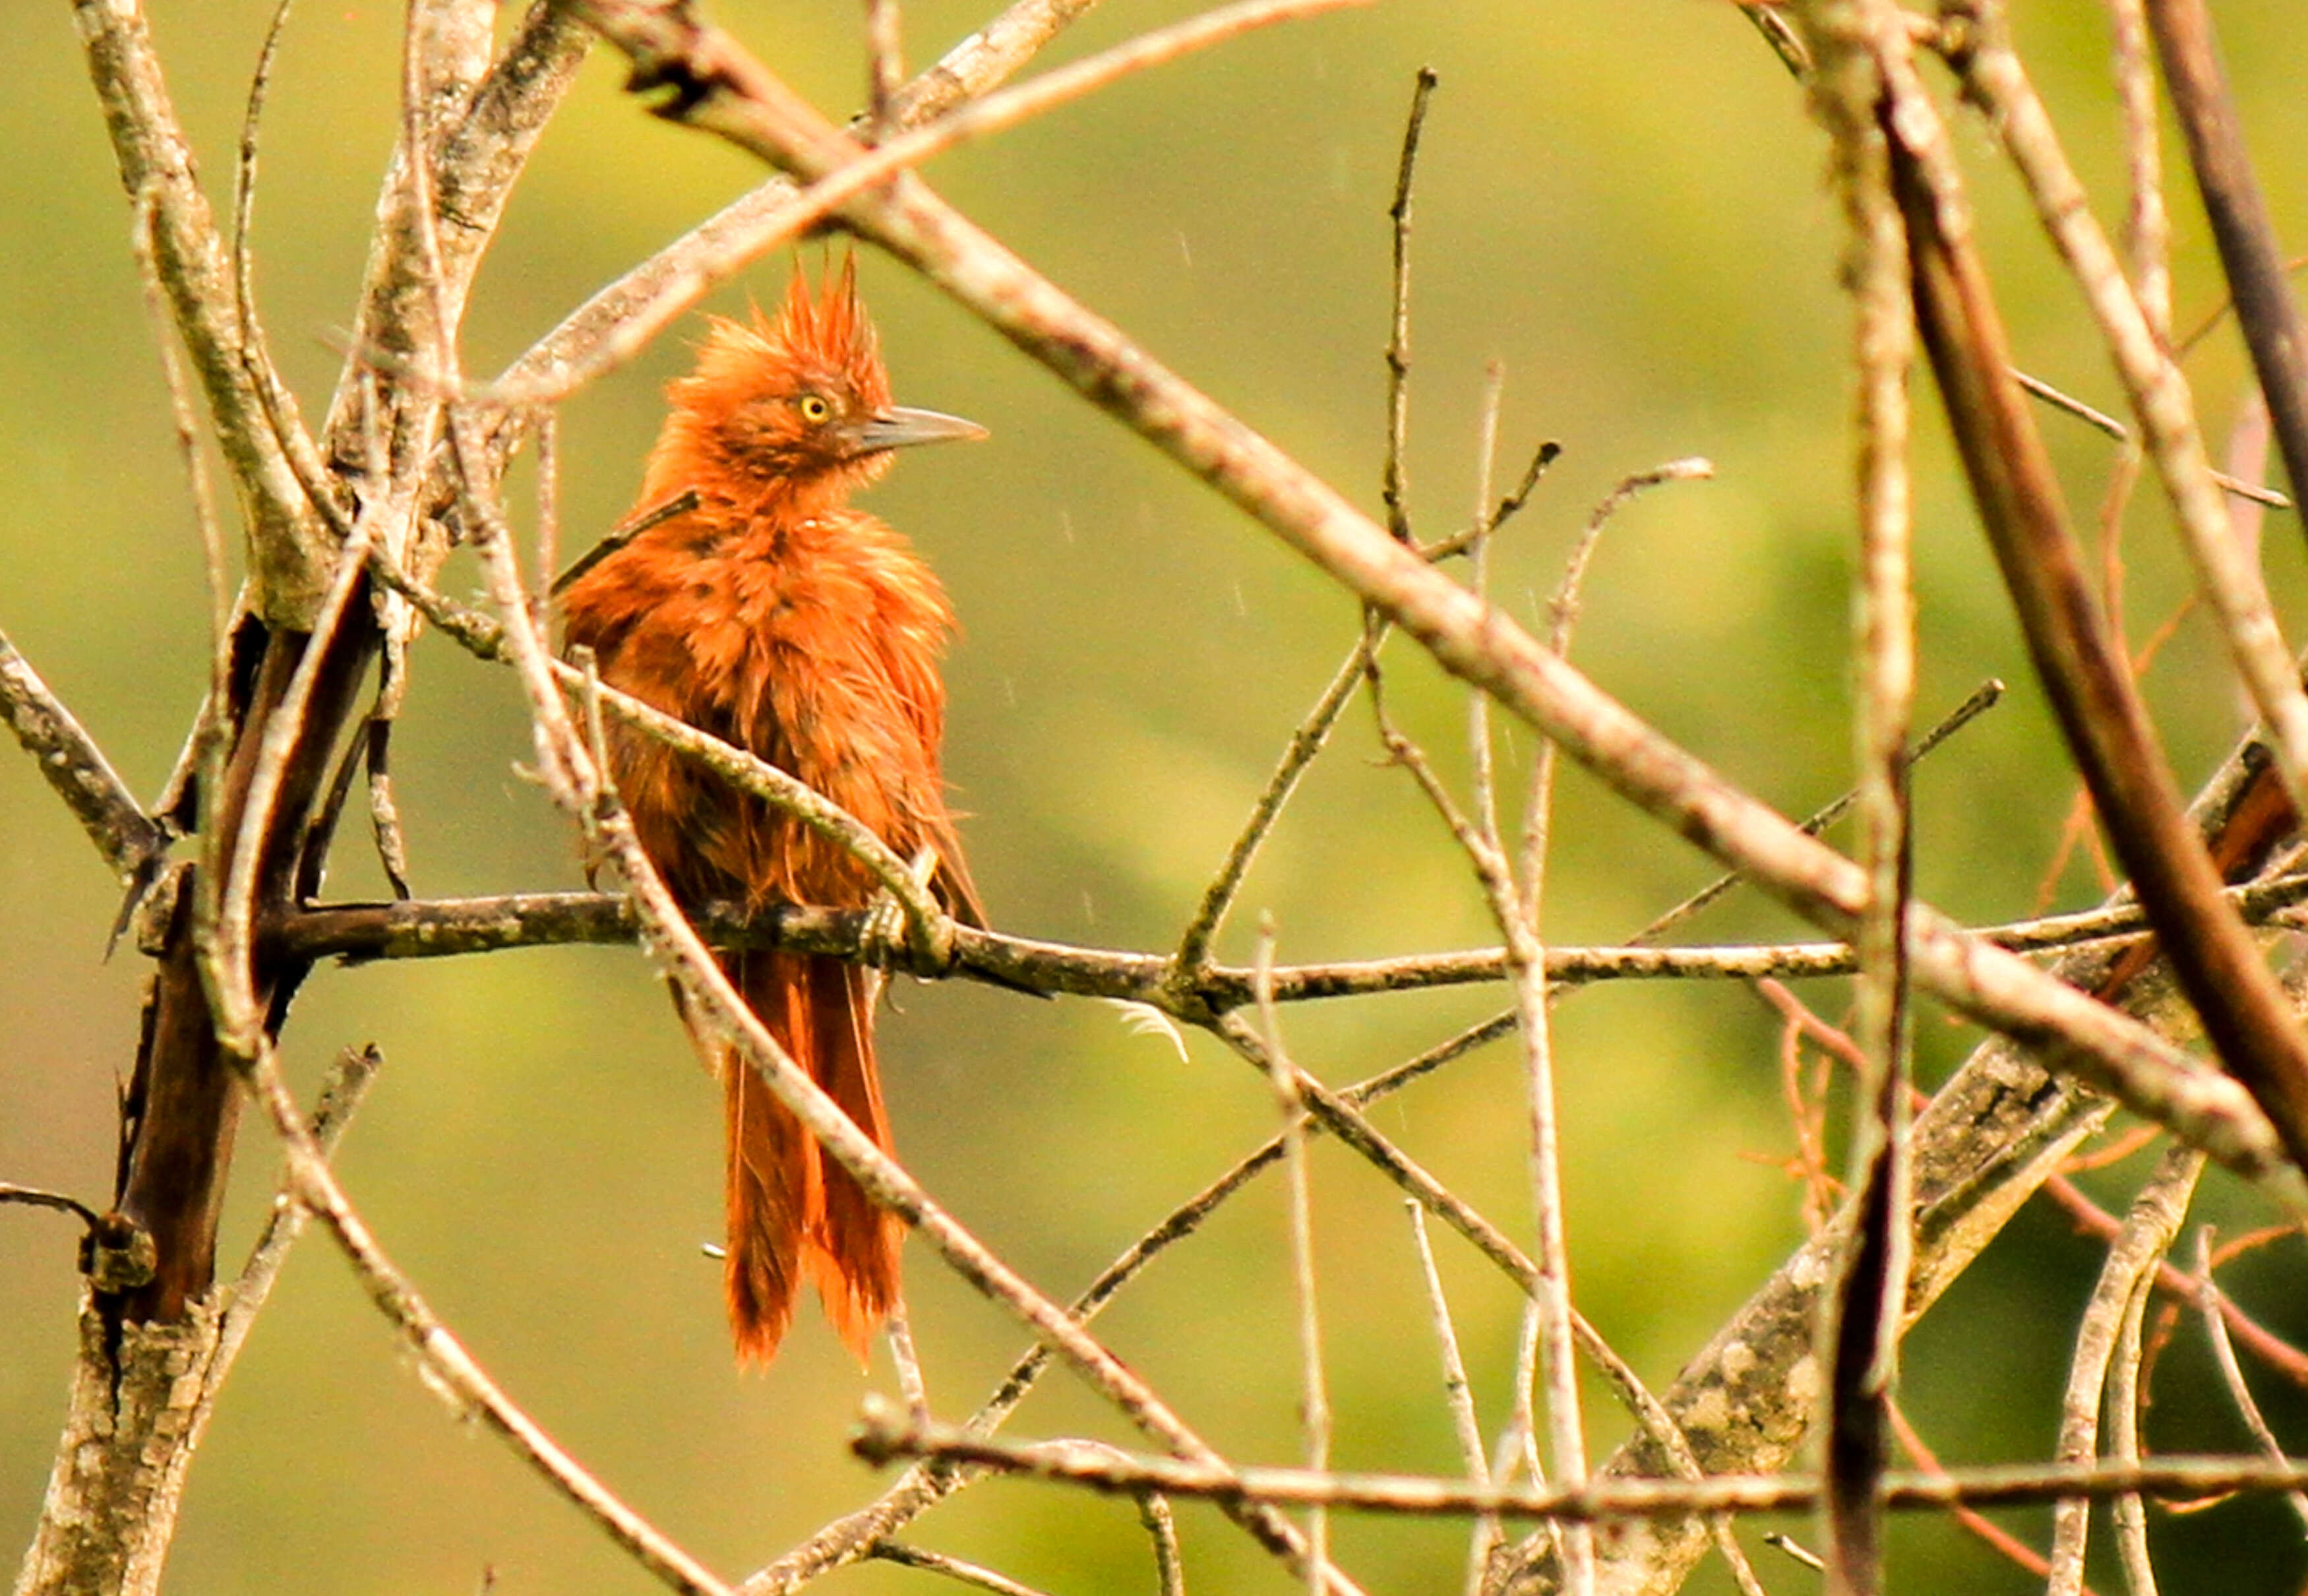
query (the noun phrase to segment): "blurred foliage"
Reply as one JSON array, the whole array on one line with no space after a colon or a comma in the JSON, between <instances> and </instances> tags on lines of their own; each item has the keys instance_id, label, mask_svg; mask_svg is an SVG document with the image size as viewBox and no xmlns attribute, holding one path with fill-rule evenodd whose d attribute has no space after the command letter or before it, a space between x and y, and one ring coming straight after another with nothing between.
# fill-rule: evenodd
<instances>
[{"instance_id":1,"label":"blurred foliage","mask_svg":"<svg viewBox=\"0 0 2308 1596\"><path fill-rule=\"evenodd\" d=\"M1704 0L1404 0L1250 38L940 160L931 179L1011 246L1344 489L1376 505L1389 233L1384 217L1413 69L1439 70L1417 190L1411 505L1428 535L1455 527L1474 503L1476 417L1486 360L1506 369L1503 475L1542 436L1567 451L1497 556L1495 587L1528 620L1588 510L1622 476L1677 455L1706 454L1718 480L1658 492L1619 515L1589 589L1579 652L1600 682L1734 778L1783 808L1804 812L1845 785L1850 478L1836 221L1820 141L1773 56L1730 7ZM738 1378L699 1242L717 1229L719 1113L650 969L624 950L322 971L288 1033L301 1079L348 1043L375 1041L391 1061L342 1159L352 1190L397 1256L468 1341L561 1439L713 1564L741 1572L878 1483L845 1459L842 1428L867 1384L813 1315L767 1376ZM1254 527L886 261L862 263L901 396L986 421L993 441L907 461L874 507L925 546L953 591L967 633L952 658L950 758L979 882L1005 929L1147 949L1173 939L1290 729L1349 643L1354 608ZM181 469L127 246L127 219L65 6L19 7L11 94L0 104L0 625L78 711L140 792L157 789L196 701L206 648L203 590ZM308 1243L258 1330L194 1475L169 1588L507 1591L651 1587L498 1445L467 1436L409 1371L338 1258ZM1200 1042L1185 1064L1098 1005L903 988L885 1030L901 1152L965 1221L1060 1295L1271 1129L1265 1083ZM1582 995L1560 1020L1572 1243L1579 1298L1648 1377L1661 1385L1801 1235L1772 1027L1739 989L1632 989ZM115 1081L131 1055L141 971L133 954L100 961L113 885L26 760L0 755L0 1176L101 1198L109 1191ZM1927 421L1919 470L1923 715L1933 718L1989 674L2011 680L2011 698L1923 770L1918 879L1927 895L1982 919L2027 912L2073 790L1945 451ZM276 346L310 413L332 383L392 138L396 10L380 0L307 0L290 24L265 126L257 280ZM472 308L469 365L492 370L573 304L755 180L744 160L645 117L597 58L546 139ZM1253 875L1227 953L1270 910L1287 959L1468 945L1487 927L1464 865L1355 712ZM1224 1449L1280 1462L1298 1449L1277 1192L1253 1189L1103 1322L1110 1341ZM2030 1212L1928 1319L1914 1341L1908 1404L1951 1460L2040 1457L2049 1449L2068 1335L2097 1253L2047 1212ZM569 887L579 880L567 830L516 770L528 756L512 677L435 640L420 650L398 764L420 892ZM1364 1167L1326 1143L1314 1154L1339 1461L1356 1467L1456 1465L1400 1204ZM72 1235L54 1215L0 1210L0 1547L21 1546L38 1508L73 1348ZM1132 1514L1041 1488L983 1486L917 1528L921 1539L1057 1592L1149 1588ZM1708 863L1574 773L1563 784L1550 936L1607 939L1712 875ZM1381 1123L1511 1229L1528 1224L1517 1063L1494 1046L1382 1111ZM2074 297L1981 131L1961 137L2021 358L2106 409L2114 386ZM2281 0L2231 0L2221 27L2261 176L2287 235L2308 238L2308 99L2298 92L2299 20ZM214 196L228 194L231 145L270 4L157 0L154 25ZM570 538L626 509L678 337L566 408L562 487ZM2120 213L2121 154L2094 5L2019 6L2024 46L2103 212ZM1292 1012L1295 1050L1326 1079L1360 1078L1491 1009L1497 994L1394 998ZM2174 1523L2170 1592L2296 1589L2304 1558L2275 1504L2233 1505ZM864 76L853 5L727 0L719 17L832 109L855 104ZM974 1403L1022 1340L917 1251L909 1281L934 1401L957 1415ZM2218 651L2199 624L2183 629L2149 684L2183 777L2208 769L2240 728ZM1512 1296L1452 1239L1439 1242L1487 1422L1503 1419L1514 1334ZM1457 1532L1369 1520L1337 1531L1348 1563L1374 1590L1456 1580ZM1935 1518L1903 1521L1893 1557L1904 1589L2028 1588L2028 1581ZM2158 1439L2175 1446L2239 1441L2189 1325L2165 1364ZM2151 488L2131 514L2129 625L2136 640L2180 601L2185 581ZM1183 1512L1190 1577L1199 1589L1280 1589L1280 1576L1215 1514ZM1397 703L1449 769L1461 766L1462 696L1405 648L1391 655ZM2233 1278L2278 1328L2308 1333L2295 1244L2240 1264ZM2184 180L2175 185L2182 324L2214 302L2217 273ZM1020 1417L1025 1432L1130 1437L1062 1376ZM2045 419L2081 520L2099 502L2109 446L2057 417ZM992 0L917 0L905 10L917 62L984 19ZM2217 439L2241 393L2233 339L2216 337L2191 367ZM1060 41L1064 59L1186 12L1115 0ZM228 1257L267 1201L274 1162L260 1134L242 1147ZM2280 602L2304 600L2297 523L2273 517L2268 548ZM1787 918L1749 898L1712 914L1709 936L1782 936ZM1922 1067L1942 1072L1972 1040L1928 1011ZM2216 1177L2200 1211L2242 1228L2260 1212ZM332 891L380 889L349 847ZM866 1567L844 1590L891 1589L921 1576ZM781 289L772 262L716 305ZM2119 1208L2142 1161L2094 1178ZM2298 1393L2268 1392L2280 1428L2304 1419ZM2074 905L2097 894L2080 865L2057 885ZM1600 1445L1624 1427L1597 1393Z\"/></svg>"}]
</instances>

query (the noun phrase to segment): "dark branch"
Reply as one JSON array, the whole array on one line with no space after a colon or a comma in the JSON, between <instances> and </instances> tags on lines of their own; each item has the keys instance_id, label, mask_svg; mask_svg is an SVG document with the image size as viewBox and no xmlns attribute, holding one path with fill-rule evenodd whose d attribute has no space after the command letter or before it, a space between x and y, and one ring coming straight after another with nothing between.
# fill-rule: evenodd
<instances>
[{"instance_id":1,"label":"dark branch","mask_svg":"<svg viewBox=\"0 0 2308 1596\"><path fill-rule=\"evenodd\" d=\"M2147 7L2177 119L2187 139L2191 159L2286 467L2296 495L2308 474L2308 337L2286 280L2286 265L2261 188L2254 177L2220 61L2211 20L2201 0L2151 0Z\"/></svg>"}]
</instances>

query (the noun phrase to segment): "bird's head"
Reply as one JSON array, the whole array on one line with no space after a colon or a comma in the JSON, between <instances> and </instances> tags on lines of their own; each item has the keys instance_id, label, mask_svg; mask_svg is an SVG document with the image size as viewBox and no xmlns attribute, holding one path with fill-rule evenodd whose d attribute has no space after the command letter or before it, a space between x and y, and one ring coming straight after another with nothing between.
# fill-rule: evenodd
<instances>
[{"instance_id":1,"label":"bird's head","mask_svg":"<svg viewBox=\"0 0 2308 1596\"><path fill-rule=\"evenodd\" d=\"M934 442L985 437L985 428L959 418L892 404L874 331L857 298L853 263L846 260L815 297L797 270L776 318L755 310L751 324L714 317L695 371L670 385L674 425L687 435L688 452L742 485L844 491L880 476L895 449Z\"/></svg>"}]
</instances>

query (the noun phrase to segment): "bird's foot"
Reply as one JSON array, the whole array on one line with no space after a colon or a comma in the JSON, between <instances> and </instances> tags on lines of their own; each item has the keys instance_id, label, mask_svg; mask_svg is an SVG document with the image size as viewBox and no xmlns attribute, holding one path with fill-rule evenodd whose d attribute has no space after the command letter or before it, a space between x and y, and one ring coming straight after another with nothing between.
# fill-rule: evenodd
<instances>
[{"instance_id":1,"label":"bird's foot","mask_svg":"<svg viewBox=\"0 0 2308 1596\"><path fill-rule=\"evenodd\" d=\"M876 892L866 909L860 936L861 949L867 962L882 970L912 964L916 949L907 910L892 891L885 887ZM909 873L926 888L937 868L936 851L925 845L909 863Z\"/></svg>"}]
</instances>

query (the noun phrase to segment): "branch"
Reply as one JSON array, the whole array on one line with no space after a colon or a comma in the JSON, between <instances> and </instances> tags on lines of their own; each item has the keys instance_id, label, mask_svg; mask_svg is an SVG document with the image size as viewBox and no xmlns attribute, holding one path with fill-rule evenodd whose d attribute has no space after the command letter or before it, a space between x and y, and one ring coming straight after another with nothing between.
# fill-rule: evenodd
<instances>
[{"instance_id":1,"label":"branch","mask_svg":"<svg viewBox=\"0 0 2308 1596\"><path fill-rule=\"evenodd\" d=\"M910 962L905 951L879 945L866 933L865 912L777 905L753 912L727 904L708 906L693 918L712 946L780 948L888 964L923 980L958 977L1043 992L1151 1003L1190 1021L1227 1012L1253 1001L1253 971L1246 966L1213 965L1182 991L1175 986L1168 960L1158 954L1090 948L953 925L951 957L941 962ZM624 898L597 893L534 893L477 898L322 905L282 915L263 928L267 945L303 959L371 960L442 957L536 946L626 944L640 936L640 921ZM1803 979L1849 974L1856 963L1848 944L1820 943L1664 948L1553 945L1545 950L1549 985L1565 988L1611 980ZM1277 1001L1297 1002L1496 981L1506 978L1505 956L1498 948L1279 967L1273 974ZM2028 952L2109 945L2145 945L2146 919L2135 904L2121 905L1980 928L1973 934L2003 947ZM2254 926L2290 927L2295 905L2308 899L2308 873L2225 888L2224 895Z\"/></svg>"},{"instance_id":2,"label":"branch","mask_svg":"<svg viewBox=\"0 0 2308 1596\"><path fill-rule=\"evenodd\" d=\"M951 1426L914 1426L883 1400L867 1398L851 1449L875 1464L900 1457L930 1457L1120 1494L1149 1490L1225 1503L1328 1507L1402 1515L1460 1517L1482 1514L1577 1522L1678 1518L1713 1513L1796 1513L1817 1506L1824 1489L1817 1477L1793 1474L1713 1476L1702 1480L1598 1480L1580 1487L1503 1488L1423 1476L1324 1472L1287 1468L1209 1469L1163 1457L1117 1455L1111 1447L1081 1442L1003 1443L976 1437ZM1959 1504L2002 1506L2135 1495L2189 1496L2293 1490L2308 1485L2308 1460L2215 1455L2172 1456L2131 1466L2053 1464L1985 1465L1934 1471L1890 1471L1882 1477L1882 1504L1893 1510L1940 1510Z\"/></svg>"},{"instance_id":3,"label":"branch","mask_svg":"<svg viewBox=\"0 0 2308 1596\"><path fill-rule=\"evenodd\" d=\"M1851 1108L1849 1164L1853 1221L1839 1251L1820 1333L1829 1390L1825 1419L1827 1589L1837 1596L1871 1596L1882 1587L1882 1523L1878 1488L1884 1470L1912 1245L1908 1112L1909 972L1904 929L1911 878L1907 737L1916 686L1908 375L1916 355L1915 310L1908 294L1908 249L1878 113L1885 91L1876 58L1904 29L1904 11L1863 3L1804 7L1802 22L1815 67L1809 80L1813 110L1833 140L1832 162L1850 235L1844 275L1854 301L1858 515L1853 647L1860 686L1854 737L1860 858L1868 884L1855 944L1860 959L1853 1021L1861 1075Z\"/></svg>"},{"instance_id":4,"label":"branch","mask_svg":"<svg viewBox=\"0 0 2308 1596\"><path fill-rule=\"evenodd\" d=\"M1918 321L1979 512L2068 743L2176 973L2222 1059L2263 1107L2295 1165L2308 1161L2308 1052L2278 983L2235 915L2219 900L2220 875L2192 827L2119 642L2090 594L2054 470L2011 370L2005 335L1976 248L1946 133L1903 57L1887 49L1880 57L1890 98L1891 169L1909 234Z\"/></svg>"},{"instance_id":5,"label":"branch","mask_svg":"<svg viewBox=\"0 0 2308 1596\"><path fill-rule=\"evenodd\" d=\"M131 880L168 850L167 832L147 815L92 738L4 634L0 632L0 717L82 827L116 877Z\"/></svg>"},{"instance_id":6,"label":"branch","mask_svg":"<svg viewBox=\"0 0 2308 1596\"><path fill-rule=\"evenodd\" d=\"M2067 160L2050 118L2012 47L2001 0L1980 0L1971 49L1959 58L1968 89L1982 104L2096 318L2140 424L2148 451L2159 471L2202 591L2218 613L2233 662L2266 725L2296 808L2308 813L2308 694L2277 622L2256 559L2236 539L2197 420L2189 385L2127 278L2117 253L2092 214L2087 192ZM2276 272L2275 291L2288 305L2288 291ZM2289 373L2296 385L2303 375L2295 353Z\"/></svg>"},{"instance_id":7,"label":"branch","mask_svg":"<svg viewBox=\"0 0 2308 1596\"><path fill-rule=\"evenodd\" d=\"M2120 1327L2135 1299L2145 1293L2181 1225L2202 1167L2200 1155L2177 1148L2168 1154L2134 1200L2119 1235L2110 1247L2075 1340L2056 1450L2060 1462L2088 1464L2099 1451L2099 1415ZM2048 1596L2080 1596L2089 1511L2086 1501L2072 1499L2060 1503L2054 1513Z\"/></svg>"},{"instance_id":8,"label":"branch","mask_svg":"<svg viewBox=\"0 0 2308 1596\"><path fill-rule=\"evenodd\" d=\"M894 93L887 106L889 124L899 128L920 125L990 91L1022 66L1065 27L1094 7L1098 0L1017 0L1003 12L951 49L939 62Z\"/></svg>"},{"instance_id":9,"label":"branch","mask_svg":"<svg viewBox=\"0 0 2308 1596\"><path fill-rule=\"evenodd\" d=\"M2308 345L2261 188L2254 177L2220 61L2211 20L2201 0L2149 0L2147 7L2176 117L2188 142L2192 161L2243 332L2295 494L2308 480Z\"/></svg>"},{"instance_id":10,"label":"branch","mask_svg":"<svg viewBox=\"0 0 2308 1596\"><path fill-rule=\"evenodd\" d=\"M73 0L75 19L125 187L136 204L151 208L155 254L177 327L202 384L220 446L236 483L248 527L250 566L258 611L275 625L296 625L319 603L333 540L310 504L277 438L244 348L227 255L154 51L140 0Z\"/></svg>"}]
</instances>

